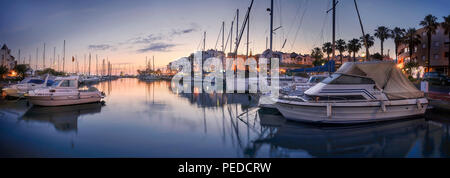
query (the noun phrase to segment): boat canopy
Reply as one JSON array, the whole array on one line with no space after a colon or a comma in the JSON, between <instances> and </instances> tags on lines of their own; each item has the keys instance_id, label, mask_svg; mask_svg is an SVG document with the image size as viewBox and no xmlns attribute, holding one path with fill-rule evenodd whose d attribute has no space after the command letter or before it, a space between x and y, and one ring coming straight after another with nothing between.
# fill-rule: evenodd
<instances>
[{"instance_id":1,"label":"boat canopy","mask_svg":"<svg viewBox=\"0 0 450 178\"><path fill-rule=\"evenodd\" d=\"M390 99L406 99L423 97L424 93L417 89L396 66L394 62L372 61L374 62L348 62L341 66L336 72L337 73L362 77L366 77L371 79L375 82L377 87L381 89L386 95Z\"/></svg>"}]
</instances>

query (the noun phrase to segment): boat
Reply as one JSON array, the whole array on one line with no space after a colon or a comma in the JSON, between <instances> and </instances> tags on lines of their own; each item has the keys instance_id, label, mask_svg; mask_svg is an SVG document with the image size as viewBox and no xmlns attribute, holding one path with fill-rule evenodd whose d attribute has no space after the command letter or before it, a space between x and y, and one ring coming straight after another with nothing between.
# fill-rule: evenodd
<instances>
[{"instance_id":1,"label":"boat","mask_svg":"<svg viewBox=\"0 0 450 178\"><path fill-rule=\"evenodd\" d=\"M90 103L100 102L103 97L104 97L104 93L99 91L96 87L90 87L86 90L78 88L79 80L79 76L71 76L69 77L60 77L56 78L54 84L47 88L43 88L30 91L29 93L25 95L28 100L34 105L45 106L57 106L72 105Z\"/></svg>"},{"instance_id":2,"label":"boat","mask_svg":"<svg viewBox=\"0 0 450 178\"><path fill-rule=\"evenodd\" d=\"M101 80L97 77L95 76L82 76L81 79L81 83L84 84L92 84L97 83Z\"/></svg>"},{"instance_id":3,"label":"boat","mask_svg":"<svg viewBox=\"0 0 450 178\"><path fill-rule=\"evenodd\" d=\"M309 78L305 83L301 80L292 80L290 81L292 82L283 84L280 81L280 94L285 95L303 95L303 92L315 85L327 77L329 76L327 75L313 75L309 77ZM267 93L262 95L267 97L264 97L260 97L261 101L260 99L258 106L261 108L266 109L276 109L276 106L271 103L275 103L277 99L275 98L268 97L269 95L270 97L270 93ZM270 102L271 100L275 102Z\"/></svg>"},{"instance_id":4,"label":"boat","mask_svg":"<svg viewBox=\"0 0 450 178\"><path fill-rule=\"evenodd\" d=\"M424 115L428 105L428 100L424 97L424 93L418 90L403 74L396 66L393 62L374 61L372 62L348 62L341 66L336 72L306 91L300 96L283 96L278 99L275 105L276 107L286 119L304 122L334 124L351 124L375 122L393 120L421 115Z\"/></svg>"},{"instance_id":5,"label":"boat","mask_svg":"<svg viewBox=\"0 0 450 178\"><path fill-rule=\"evenodd\" d=\"M48 80L48 78L45 80L35 77L28 77L30 78L26 78L17 84L11 85L8 87L2 89L3 93L4 91L6 95L10 97L14 97L18 98L23 97L23 95L29 91L36 89L45 87L49 86L53 84L53 82L52 80Z\"/></svg>"}]
</instances>

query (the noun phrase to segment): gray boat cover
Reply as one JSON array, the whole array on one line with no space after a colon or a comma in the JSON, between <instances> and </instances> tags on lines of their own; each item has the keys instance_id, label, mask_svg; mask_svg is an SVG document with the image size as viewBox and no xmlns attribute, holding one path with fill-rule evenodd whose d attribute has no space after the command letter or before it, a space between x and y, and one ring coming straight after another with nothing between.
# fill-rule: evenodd
<instances>
[{"instance_id":1,"label":"gray boat cover","mask_svg":"<svg viewBox=\"0 0 450 178\"><path fill-rule=\"evenodd\" d=\"M348 75L364 77L371 78L376 84L378 88L383 89L383 91L389 99L407 99L424 97L424 93L416 88L396 66L394 62L372 61L374 62L348 62L343 64L335 73L339 73Z\"/></svg>"}]
</instances>

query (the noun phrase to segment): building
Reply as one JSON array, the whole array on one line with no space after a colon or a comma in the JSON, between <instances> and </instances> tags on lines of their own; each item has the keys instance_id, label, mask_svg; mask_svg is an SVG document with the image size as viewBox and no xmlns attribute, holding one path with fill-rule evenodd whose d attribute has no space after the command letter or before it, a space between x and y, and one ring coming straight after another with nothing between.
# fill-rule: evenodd
<instances>
[{"instance_id":1,"label":"building","mask_svg":"<svg viewBox=\"0 0 450 178\"><path fill-rule=\"evenodd\" d=\"M11 51L7 46L5 43L1 48L0 51L0 64L1 66L5 66L10 70L14 68L16 64L15 57L11 55Z\"/></svg>"},{"instance_id":2,"label":"building","mask_svg":"<svg viewBox=\"0 0 450 178\"><path fill-rule=\"evenodd\" d=\"M436 34L432 35L431 42L430 65L431 71L439 72L443 74L450 75L448 68L449 43L448 36L444 34L444 30L441 25L436 29ZM409 56L408 44L400 44L398 48L398 62L400 66L402 66L411 60L418 63L422 67L427 67L427 36L424 28L422 28L417 30L417 34L421 37L420 39L421 43L413 49L413 53L412 56Z\"/></svg>"}]
</instances>

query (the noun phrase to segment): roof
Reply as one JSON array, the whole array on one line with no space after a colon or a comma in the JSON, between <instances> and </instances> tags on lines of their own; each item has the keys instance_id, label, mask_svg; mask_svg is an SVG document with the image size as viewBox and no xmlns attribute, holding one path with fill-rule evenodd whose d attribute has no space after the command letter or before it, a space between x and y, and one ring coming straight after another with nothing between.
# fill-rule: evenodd
<instances>
[{"instance_id":1,"label":"roof","mask_svg":"<svg viewBox=\"0 0 450 178\"><path fill-rule=\"evenodd\" d=\"M336 72L337 73L356 76L365 77L372 79L375 83L378 88L382 89L389 99L395 99L418 98L424 96L423 92L419 91L406 77L396 66L394 62L376 61L372 61L370 62L348 62L343 64Z\"/></svg>"},{"instance_id":2,"label":"roof","mask_svg":"<svg viewBox=\"0 0 450 178\"><path fill-rule=\"evenodd\" d=\"M7 45L5 44L4 44L1 49L8 49Z\"/></svg>"}]
</instances>

